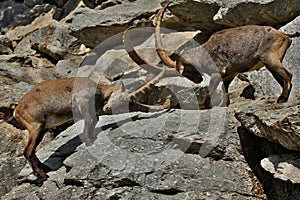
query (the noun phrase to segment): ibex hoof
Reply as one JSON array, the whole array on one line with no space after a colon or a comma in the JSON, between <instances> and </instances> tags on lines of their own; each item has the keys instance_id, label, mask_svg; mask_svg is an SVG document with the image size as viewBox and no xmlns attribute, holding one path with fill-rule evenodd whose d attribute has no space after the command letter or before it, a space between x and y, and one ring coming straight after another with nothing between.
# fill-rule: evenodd
<instances>
[{"instance_id":1,"label":"ibex hoof","mask_svg":"<svg viewBox=\"0 0 300 200\"><path fill-rule=\"evenodd\" d=\"M95 139L89 139L85 140L85 145L88 147L94 144Z\"/></svg>"},{"instance_id":2,"label":"ibex hoof","mask_svg":"<svg viewBox=\"0 0 300 200\"><path fill-rule=\"evenodd\" d=\"M277 103L282 103L287 102L288 98L289 97L285 97L281 96L277 99Z\"/></svg>"},{"instance_id":3,"label":"ibex hoof","mask_svg":"<svg viewBox=\"0 0 300 200\"><path fill-rule=\"evenodd\" d=\"M48 179L49 177L45 172L39 171L41 172L36 172L35 174L38 178L39 179L44 181Z\"/></svg>"}]
</instances>

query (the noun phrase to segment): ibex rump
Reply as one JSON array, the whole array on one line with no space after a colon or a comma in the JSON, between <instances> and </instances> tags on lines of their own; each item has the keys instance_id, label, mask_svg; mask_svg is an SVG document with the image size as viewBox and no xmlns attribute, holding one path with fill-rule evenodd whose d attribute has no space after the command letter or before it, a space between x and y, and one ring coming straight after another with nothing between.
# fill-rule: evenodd
<instances>
[{"instance_id":1,"label":"ibex rump","mask_svg":"<svg viewBox=\"0 0 300 200\"><path fill-rule=\"evenodd\" d=\"M0 108L0 121L9 121L15 118L19 124L28 130L29 134L27 146L25 148L24 155L29 162L36 176L42 179L47 179L48 175L44 172L51 170L41 162L37 157L35 153L37 147L41 141L48 128L59 126L75 117L77 120L84 119L83 141L89 146L94 140L93 130L98 120L98 115L112 113L112 107L116 109L126 106L124 103L136 103L144 107L151 109L163 109L169 107L169 101L162 105L147 105L136 102L136 97L139 93L143 92L158 81L166 71L162 71L159 75L142 87L130 93L119 86L110 86L97 84L93 81L87 78L70 78L48 81L40 84L23 96L14 110L11 108Z\"/></svg>"}]
</instances>

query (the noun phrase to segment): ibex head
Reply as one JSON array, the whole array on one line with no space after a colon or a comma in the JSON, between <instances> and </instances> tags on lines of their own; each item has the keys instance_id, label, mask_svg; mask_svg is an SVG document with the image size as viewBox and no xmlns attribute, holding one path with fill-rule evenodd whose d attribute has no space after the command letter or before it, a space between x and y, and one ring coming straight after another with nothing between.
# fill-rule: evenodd
<instances>
[{"instance_id":1,"label":"ibex head","mask_svg":"<svg viewBox=\"0 0 300 200\"><path fill-rule=\"evenodd\" d=\"M140 103L137 100L139 94L143 94L157 83L164 75L166 71L166 70L165 66L160 73L154 78L153 79L143 86L132 92L129 92L125 87L123 83L121 83L121 86L115 86L115 88L106 104L104 105L103 110L106 113L112 113L114 114L127 112L129 111L128 107L130 103L134 103L146 108L154 110L160 110L171 107L170 106L170 101L166 101L163 105L148 105Z\"/></svg>"},{"instance_id":2,"label":"ibex head","mask_svg":"<svg viewBox=\"0 0 300 200\"><path fill-rule=\"evenodd\" d=\"M128 112L128 106L131 100L130 101L129 91L127 90L126 89L123 83L121 83L121 86L116 86L109 99L107 103L104 105L103 110L106 113L115 113L113 114Z\"/></svg>"},{"instance_id":3,"label":"ibex head","mask_svg":"<svg viewBox=\"0 0 300 200\"><path fill-rule=\"evenodd\" d=\"M197 69L197 68L193 67L196 66L190 62L189 61L189 55L185 54L187 55L179 55L177 56L176 69L179 73L179 74L196 83L201 83L203 80L202 76Z\"/></svg>"}]
</instances>

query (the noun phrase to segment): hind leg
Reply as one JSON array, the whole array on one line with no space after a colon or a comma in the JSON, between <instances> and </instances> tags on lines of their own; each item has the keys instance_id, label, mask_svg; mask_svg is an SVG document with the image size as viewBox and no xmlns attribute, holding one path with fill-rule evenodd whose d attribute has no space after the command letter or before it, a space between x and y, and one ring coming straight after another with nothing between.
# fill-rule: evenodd
<instances>
[{"instance_id":1,"label":"hind leg","mask_svg":"<svg viewBox=\"0 0 300 200\"><path fill-rule=\"evenodd\" d=\"M92 145L96 138L96 136L94 134L94 130L96 125L98 121L98 119L94 117L89 116L91 117L86 117L84 120L84 126L83 139L86 145L88 146Z\"/></svg>"},{"instance_id":2,"label":"hind leg","mask_svg":"<svg viewBox=\"0 0 300 200\"><path fill-rule=\"evenodd\" d=\"M277 103L280 103L285 102L288 100L289 96L292 86L291 82L292 76L292 75L289 71L285 69L279 59L276 59L276 57L269 56L267 57L262 59L263 62L276 80L281 86L282 88L282 92L278 99L277 98Z\"/></svg>"},{"instance_id":3,"label":"hind leg","mask_svg":"<svg viewBox=\"0 0 300 200\"><path fill-rule=\"evenodd\" d=\"M43 179L47 179L48 177L48 175L44 172L50 170L50 168L43 164L37 157L35 153L37 147L42 140L43 137L46 132L46 131L43 124L31 124L27 129L29 132L28 142L27 145L24 150L24 155L30 164L33 170L35 175L39 178Z\"/></svg>"}]
</instances>

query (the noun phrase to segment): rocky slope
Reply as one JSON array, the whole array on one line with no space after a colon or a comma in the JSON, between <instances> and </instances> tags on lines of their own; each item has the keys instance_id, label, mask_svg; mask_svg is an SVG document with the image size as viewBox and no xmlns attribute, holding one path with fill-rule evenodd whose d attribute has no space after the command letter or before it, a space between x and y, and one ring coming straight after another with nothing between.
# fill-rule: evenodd
<instances>
[{"instance_id":1,"label":"rocky slope","mask_svg":"<svg viewBox=\"0 0 300 200\"><path fill-rule=\"evenodd\" d=\"M88 148L79 140L82 127L81 122L60 127L47 134L37 154L52 170L49 174L50 178L42 183L34 177L22 154L27 137L26 131L11 124L0 124L0 176L2 180L0 184L1 199L167 199L297 199L300 193L299 182L299 109L300 103L299 90L300 38L294 38L283 62L284 66L293 73L293 88L289 102L282 104L273 103L280 92L280 87L268 71L264 69L246 74L243 81L236 79L230 88L232 104L227 108L202 109L207 107L206 90L204 82L201 89L197 91L198 86L183 78L165 78L141 100L150 103L157 103L172 95L174 109L147 113L137 112L107 116L101 116L96 129L98 136L94 145ZM17 103L21 97L35 85L45 80L77 76L87 76L96 81L104 84L117 83L122 80L130 90L145 83L151 76L132 62L124 49L122 40L123 32L126 28L133 25L140 27L152 26L155 13L161 8L162 0L57 0L53 1L43 0L0 1L0 23L1 27L0 44L0 106L6 106ZM234 0L228 1L210 0L197 1L179 0L171 4L163 23L163 27L175 30L163 36L164 43L168 50L174 51L197 34L199 30L209 33L225 28L249 24L271 25L287 33L300 32L300 2L295 0L282 1L278 0ZM138 29L132 36L134 46L149 60L158 63L160 58L156 55L152 33L153 29Z\"/></svg>"}]
</instances>

